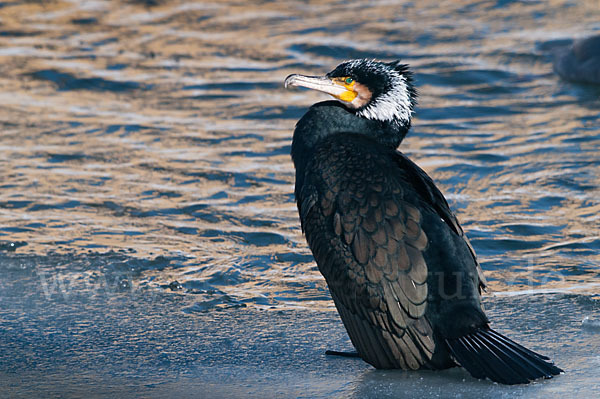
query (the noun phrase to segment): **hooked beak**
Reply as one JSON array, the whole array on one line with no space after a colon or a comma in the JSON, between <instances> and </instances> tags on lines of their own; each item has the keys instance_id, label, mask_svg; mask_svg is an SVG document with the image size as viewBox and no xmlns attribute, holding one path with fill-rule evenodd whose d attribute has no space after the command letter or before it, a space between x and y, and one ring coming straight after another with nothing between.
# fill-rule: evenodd
<instances>
[{"instance_id":1,"label":"hooked beak","mask_svg":"<svg viewBox=\"0 0 600 399\"><path fill-rule=\"evenodd\" d=\"M334 82L330 79L326 77L308 76L293 74L286 77L284 84L285 88L294 87L303 87L323 92L331 95L337 99L342 99L344 93L348 91L346 88Z\"/></svg>"}]
</instances>

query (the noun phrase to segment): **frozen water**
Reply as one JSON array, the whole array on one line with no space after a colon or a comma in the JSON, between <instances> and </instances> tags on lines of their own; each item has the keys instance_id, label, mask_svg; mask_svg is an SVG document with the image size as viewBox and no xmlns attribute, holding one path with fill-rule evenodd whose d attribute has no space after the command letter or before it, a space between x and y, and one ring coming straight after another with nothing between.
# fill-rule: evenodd
<instances>
[{"instance_id":1,"label":"frozen water","mask_svg":"<svg viewBox=\"0 0 600 399\"><path fill-rule=\"evenodd\" d=\"M348 350L352 347L335 310L283 309L262 310L254 306L241 305L209 310L193 307L200 300L197 296L169 290L163 291L141 286L135 279L128 285L108 285L103 288L67 290L43 289L37 267L57 267L69 258L44 258L38 266L12 257L1 257L0 264L16 266L0 269L3 277L0 293L0 397L128 397L283 398L434 398L439 397L484 398L543 397L548 398L593 397L600 387L600 335L596 329L583 328L581 319L596 320L600 317L600 301L584 295L563 294L487 296L485 305L496 329L534 350L550 356L567 373L550 380L542 380L526 386L504 386L474 379L461 369L432 372L378 371L359 359L324 356L326 349ZM105 266L115 259L96 257L87 260L92 270L106 270L106 281L118 281ZM72 264L80 263L83 259L71 259Z\"/></svg>"}]
</instances>

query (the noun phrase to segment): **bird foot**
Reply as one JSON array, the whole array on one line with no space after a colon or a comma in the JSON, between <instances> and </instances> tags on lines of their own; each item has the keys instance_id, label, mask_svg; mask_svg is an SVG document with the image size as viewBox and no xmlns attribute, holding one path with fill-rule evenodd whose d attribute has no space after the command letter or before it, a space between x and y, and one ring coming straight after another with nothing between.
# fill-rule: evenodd
<instances>
[{"instance_id":1,"label":"bird foot","mask_svg":"<svg viewBox=\"0 0 600 399\"><path fill-rule=\"evenodd\" d=\"M350 352L346 352L336 351L327 350L325 353L327 355L332 356L351 357L360 357L358 353L354 351Z\"/></svg>"}]
</instances>

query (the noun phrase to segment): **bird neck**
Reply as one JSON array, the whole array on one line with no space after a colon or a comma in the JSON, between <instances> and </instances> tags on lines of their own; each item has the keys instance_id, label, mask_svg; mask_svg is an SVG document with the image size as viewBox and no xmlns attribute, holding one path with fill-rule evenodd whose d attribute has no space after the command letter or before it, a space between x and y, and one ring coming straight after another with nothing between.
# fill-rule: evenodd
<instances>
[{"instance_id":1,"label":"bird neck","mask_svg":"<svg viewBox=\"0 0 600 399\"><path fill-rule=\"evenodd\" d=\"M356 134L364 136L393 149L397 148L406 135L410 127L410 120L408 123L397 120L385 121L373 120L358 116L355 112L348 109L342 104L336 101L325 101L313 105L299 121L294 132L292 147L292 157L295 162L311 153L320 141L333 135L342 134Z\"/></svg>"},{"instance_id":2,"label":"bird neck","mask_svg":"<svg viewBox=\"0 0 600 399\"><path fill-rule=\"evenodd\" d=\"M317 146L326 139L336 135L361 136L373 140L386 147L393 149L397 148L406 135L410 127L410 121L407 123L394 120L390 121L377 121L358 116L337 101L327 101L314 104L299 121L294 132L291 153L296 171L296 190L300 189L303 183L305 168Z\"/></svg>"}]
</instances>

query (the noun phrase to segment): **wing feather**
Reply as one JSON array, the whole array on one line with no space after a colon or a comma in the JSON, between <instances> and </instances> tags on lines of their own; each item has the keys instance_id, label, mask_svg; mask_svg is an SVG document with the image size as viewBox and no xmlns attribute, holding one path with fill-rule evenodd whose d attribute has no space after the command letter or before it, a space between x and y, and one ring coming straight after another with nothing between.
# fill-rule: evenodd
<instances>
[{"instance_id":1,"label":"wing feather","mask_svg":"<svg viewBox=\"0 0 600 399\"><path fill-rule=\"evenodd\" d=\"M353 343L362 358L378 368L393 368L416 369L427 366L436 349L433 329L427 317L428 279L429 270L425 255L429 245L428 237L422 225L424 218L419 207L415 205L415 194L421 201L432 204L430 212L436 212L457 235L465 236L443 197L424 172L413 164L403 164L405 158L398 154L397 171L390 170L389 158L363 157L357 147L340 141L336 145L338 163L331 161L331 147L321 154L317 153L312 164L307 167L298 201L303 228L320 270L325 277L337 308Z\"/></svg>"}]
</instances>

